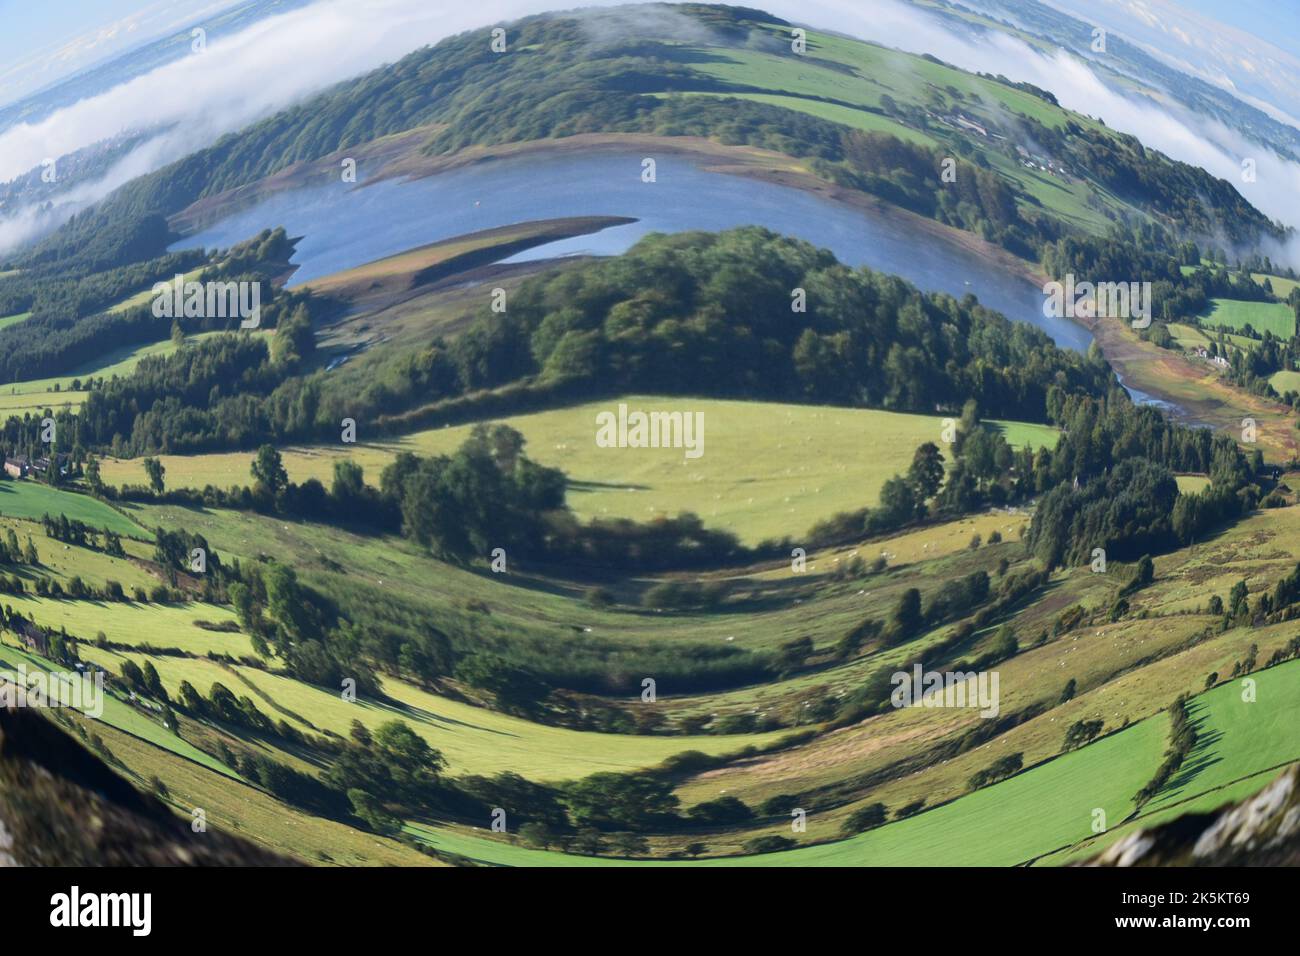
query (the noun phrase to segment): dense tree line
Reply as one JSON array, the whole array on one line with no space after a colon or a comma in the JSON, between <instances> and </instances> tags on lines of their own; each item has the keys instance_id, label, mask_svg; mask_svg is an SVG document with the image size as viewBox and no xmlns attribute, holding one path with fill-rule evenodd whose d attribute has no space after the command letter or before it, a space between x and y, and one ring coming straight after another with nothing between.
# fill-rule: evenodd
<instances>
[{"instance_id":1,"label":"dense tree line","mask_svg":"<svg viewBox=\"0 0 1300 956\"><path fill-rule=\"evenodd\" d=\"M55 518L47 513L42 518L42 523L47 536L64 543L95 550L102 549L98 537L103 536L102 550L106 554L113 557L125 557L120 535L108 528L97 529L78 519L70 519L62 512ZM11 543L11 548L16 541Z\"/></svg>"},{"instance_id":2,"label":"dense tree line","mask_svg":"<svg viewBox=\"0 0 1300 956\"><path fill-rule=\"evenodd\" d=\"M1165 757L1150 781L1140 789L1133 799L1139 809L1158 794L1180 768L1195 747L1198 737L1196 727L1191 718L1188 705L1189 695L1183 694L1167 710L1170 720L1170 744L1165 753Z\"/></svg>"},{"instance_id":3,"label":"dense tree line","mask_svg":"<svg viewBox=\"0 0 1300 956\"><path fill-rule=\"evenodd\" d=\"M1089 563L1096 548L1103 549L1108 559L1131 560L1193 542L1212 528L1252 510L1262 495L1259 460L1250 463L1230 437L1170 424L1155 409L1119 402L1072 397L1062 398L1057 414L1066 431L1054 452L1039 452L1037 489L1046 492L1038 503L1026 540L1033 553L1049 566ZM1209 472L1211 486L1200 493L1178 493L1174 471Z\"/></svg>"},{"instance_id":4,"label":"dense tree line","mask_svg":"<svg viewBox=\"0 0 1300 956\"><path fill-rule=\"evenodd\" d=\"M1045 334L1024 323L1013 323L967 299L923 293L898 278L839 265L829 253L755 226L715 234L693 233L647 237L622 256L527 280L512 297L506 314L485 313L452 345L449 356L465 389L493 387L532 374L544 381L619 382L622 387L681 393L798 399L929 412L975 399L986 414L1041 421L1047 389L1056 383L1072 390L1103 391L1111 377L1103 361L1057 348ZM791 307L795 289L805 292L804 312Z\"/></svg>"},{"instance_id":5,"label":"dense tree line","mask_svg":"<svg viewBox=\"0 0 1300 956\"><path fill-rule=\"evenodd\" d=\"M165 249L176 237L170 228L161 207L155 206L124 215L113 212L106 213L98 206L92 206L76 215L66 224L32 248L16 256L13 264L36 273L86 276L165 255Z\"/></svg>"}]
</instances>

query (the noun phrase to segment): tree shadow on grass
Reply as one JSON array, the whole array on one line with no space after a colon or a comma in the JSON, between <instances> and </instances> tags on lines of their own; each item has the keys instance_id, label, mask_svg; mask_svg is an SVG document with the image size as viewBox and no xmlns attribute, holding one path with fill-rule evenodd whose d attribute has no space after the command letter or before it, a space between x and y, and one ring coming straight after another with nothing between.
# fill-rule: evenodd
<instances>
[{"instance_id":1,"label":"tree shadow on grass","mask_svg":"<svg viewBox=\"0 0 1300 956\"><path fill-rule=\"evenodd\" d=\"M624 491L646 491L651 490L651 486L642 484L636 484L621 482L604 482L589 480L581 480L569 478L566 483L567 491L586 492L593 492L605 490Z\"/></svg>"},{"instance_id":2,"label":"tree shadow on grass","mask_svg":"<svg viewBox=\"0 0 1300 956\"><path fill-rule=\"evenodd\" d=\"M367 703L376 708L387 711L397 716L403 716L426 723L448 727L456 727L483 732L505 737L518 737L518 734L504 730L445 716L420 706L390 699L384 700L368 700Z\"/></svg>"},{"instance_id":3,"label":"tree shadow on grass","mask_svg":"<svg viewBox=\"0 0 1300 956\"><path fill-rule=\"evenodd\" d=\"M279 736L263 734L217 720L211 720L213 728L261 753L265 757L274 758L277 751L289 754L319 769L325 769L332 765L333 759L322 755L316 751ZM226 766L219 756L208 754L220 761ZM230 767L232 771L238 773L238 768Z\"/></svg>"},{"instance_id":4,"label":"tree shadow on grass","mask_svg":"<svg viewBox=\"0 0 1300 956\"><path fill-rule=\"evenodd\" d=\"M1162 794L1176 793L1190 786L1200 774L1223 759L1217 753L1217 745L1222 739L1222 732L1209 728L1209 717L1204 704L1197 699L1192 699L1187 705L1197 737L1196 742L1191 751L1184 759L1181 765L1162 790Z\"/></svg>"}]
</instances>

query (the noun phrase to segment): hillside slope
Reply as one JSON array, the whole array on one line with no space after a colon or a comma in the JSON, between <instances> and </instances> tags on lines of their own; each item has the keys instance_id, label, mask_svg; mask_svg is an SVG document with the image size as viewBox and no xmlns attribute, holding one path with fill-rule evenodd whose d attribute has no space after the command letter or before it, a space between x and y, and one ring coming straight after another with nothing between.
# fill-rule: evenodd
<instances>
[{"instance_id":1,"label":"hillside slope","mask_svg":"<svg viewBox=\"0 0 1300 956\"><path fill-rule=\"evenodd\" d=\"M138 792L52 722L26 709L0 709L0 866L250 866L280 866L297 864L240 839L214 830L194 834L190 825L154 798Z\"/></svg>"}]
</instances>

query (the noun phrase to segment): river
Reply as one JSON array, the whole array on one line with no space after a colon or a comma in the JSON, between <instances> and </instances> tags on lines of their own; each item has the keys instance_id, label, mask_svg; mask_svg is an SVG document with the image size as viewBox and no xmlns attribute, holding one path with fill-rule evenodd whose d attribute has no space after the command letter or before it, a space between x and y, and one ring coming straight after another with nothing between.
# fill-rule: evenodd
<instances>
[{"instance_id":1,"label":"river","mask_svg":"<svg viewBox=\"0 0 1300 956\"><path fill-rule=\"evenodd\" d=\"M658 158L655 183L641 182L641 156L631 153L603 153L584 157L558 153L498 160L414 180L383 180L370 185L307 187L276 194L178 242L173 248L225 248L278 224L301 239L295 259L294 285L418 246L480 230L525 221L587 215L635 216L637 222L536 247L505 261L521 261L575 254L613 255L624 251L645 233L724 229L754 223L828 248L843 262L903 276L924 290L976 295L982 303L1014 319L1034 323L1062 346L1083 351L1092 342L1090 332L1067 319L1043 316L1043 293L1030 281L999 269L969 249L927 231L912 230L899 219L838 203L799 189L750 178L706 171L690 158L669 155Z\"/></svg>"}]
</instances>

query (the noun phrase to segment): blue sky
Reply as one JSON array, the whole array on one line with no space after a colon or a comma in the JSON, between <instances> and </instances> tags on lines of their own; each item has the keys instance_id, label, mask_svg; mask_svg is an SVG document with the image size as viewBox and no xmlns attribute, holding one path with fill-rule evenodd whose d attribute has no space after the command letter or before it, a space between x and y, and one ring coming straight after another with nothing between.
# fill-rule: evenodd
<instances>
[{"instance_id":1,"label":"blue sky","mask_svg":"<svg viewBox=\"0 0 1300 956\"><path fill-rule=\"evenodd\" d=\"M0 105L129 48L171 32L207 12L233 6L238 0L43 0L0 0Z\"/></svg>"},{"instance_id":2,"label":"blue sky","mask_svg":"<svg viewBox=\"0 0 1300 956\"><path fill-rule=\"evenodd\" d=\"M1300 3L1290 0L1179 0L1179 5L1186 9L1256 35L1293 54L1300 56Z\"/></svg>"},{"instance_id":3,"label":"blue sky","mask_svg":"<svg viewBox=\"0 0 1300 956\"><path fill-rule=\"evenodd\" d=\"M135 12L146 5L139 0L54 0L49 4L32 3L27 0L0 0L0 22L5 23L5 30L0 33L0 59L12 61L35 49L64 43L78 32L95 31Z\"/></svg>"}]
</instances>

